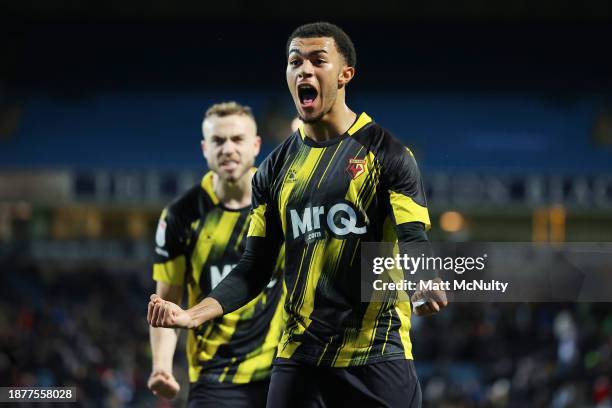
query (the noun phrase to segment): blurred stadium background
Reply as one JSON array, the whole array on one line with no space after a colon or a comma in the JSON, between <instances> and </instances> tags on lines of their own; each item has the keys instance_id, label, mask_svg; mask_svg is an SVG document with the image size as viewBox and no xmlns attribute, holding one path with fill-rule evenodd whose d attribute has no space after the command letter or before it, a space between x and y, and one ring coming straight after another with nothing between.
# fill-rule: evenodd
<instances>
[{"instance_id":1,"label":"blurred stadium background","mask_svg":"<svg viewBox=\"0 0 612 408\"><path fill-rule=\"evenodd\" d=\"M233 99L253 107L265 145L260 159L287 135L294 110L285 82L285 40L296 24L325 18L342 26L352 36L358 51L357 77L347 92L351 108L366 111L413 149L423 172L434 223L431 240L480 241L612 241L612 7L609 1L440 1L414 4L383 1L375 4L342 6L318 1L302 3L168 2L158 0L146 2L1 1L0 15L0 385L78 386L82 406L181 406L186 394L172 404L154 400L145 386L150 370L146 302L154 287L150 272L154 228L162 206L197 180L205 170L199 147L201 117L207 105ZM610 407L612 371L612 309L609 304L548 304L453 305L433 319L413 319L414 352L427 407ZM177 352L175 370L186 392L186 369L182 350Z\"/></svg>"}]
</instances>

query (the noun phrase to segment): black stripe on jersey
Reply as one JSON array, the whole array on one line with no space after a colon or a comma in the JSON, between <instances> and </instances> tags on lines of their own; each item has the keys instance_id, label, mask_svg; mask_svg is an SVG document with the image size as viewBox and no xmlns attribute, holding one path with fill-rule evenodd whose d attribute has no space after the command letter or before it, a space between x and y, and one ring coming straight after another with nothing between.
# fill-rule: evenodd
<instances>
[{"instance_id":1,"label":"black stripe on jersey","mask_svg":"<svg viewBox=\"0 0 612 408\"><path fill-rule=\"evenodd\" d=\"M288 153L287 156L286 161L284 161L281 168L280 167L279 176L274 180L274 184L272 188L274 192L281 188L285 177L286 173L295 159L294 155L296 154L294 153ZM259 170L257 171L261 171L263 170Z\"/></svg>"},{"instance_id":2,"label":"black stripe on jersey","mask_svg":"<svg viewBox=\"0 0 612 408\"><path fill-rule=\"evenodd\" d=\"M288 292L289 300L289 304L292 309L292 312L296 314L303 304L305 293L306 295L306 283L308 282L309 264L316 246L316 242L312 243L309 243L303 251L303 254L296 277L295 282L287 282L288 289L291 285L292 289ZM296 302L294 299L296 293L298 294Z\"/></svg>"}]
</instances>

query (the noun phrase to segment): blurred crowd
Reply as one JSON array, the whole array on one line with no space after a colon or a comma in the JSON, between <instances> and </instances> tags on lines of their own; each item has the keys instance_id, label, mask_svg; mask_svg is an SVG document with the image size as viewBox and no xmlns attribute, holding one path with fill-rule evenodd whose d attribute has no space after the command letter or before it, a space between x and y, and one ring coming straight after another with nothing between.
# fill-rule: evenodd
<instances>
[{"instance_id":1,"label":"blurred crowd","mask_svg":"<svg viewBox=\"0 0 612 408\"><path fill-rule=\"evenodd\" d=\"M425 406L450 408L459 407L610 407L610 383L612 371L612 311L608 304L562 304L544 303L536 304L498 303L494 304L454 304L436 317L425 319L413 319L412 335L416 365L422 383Z\"/></svg>"},{"instance_id":2,"label":"blurred crowd","mask_svg":"<svg viewBox=\"0 0 612 408\"><path fill-rule=\"evenodd\" d=\"M413 318L413 351L422 386L425 407L455 408L466 407L610 407L612 370L612 309L606 304L454 304L434 318ZM104 407L141 406L182 406L187 391L184 352L181 347L175 357L175 373L183 386L179 399L171 403L154 399L145 386L150 370L150 352L145 314L147 297L154 287L147 269L106 271L91 268L60 272L51 267L9 264L6 260L0 264L3 278L0 293L0 375L2 385L23 386L77 386L80 406Z\"/></svg>"},{"instance_id":3,"label":"blurred crowd","mask_svg":"<svg viewBox=\"0 0 612 408\"><path fill-rule=\"evenodd\" d=\"M23 386L76 386L80 406L102 407L145 406L171 406L163 401L156 402L146 387L151 366L147 324L145 319L148 294L153 291L153 284L146 271L118 270L112 272L86 269L61 273L36 266L19 267L2 265L3 281L0 302L0 376L2 385ZM179 350L176 361L180 365L183 353Z\"/></svg>"}]
</instances>

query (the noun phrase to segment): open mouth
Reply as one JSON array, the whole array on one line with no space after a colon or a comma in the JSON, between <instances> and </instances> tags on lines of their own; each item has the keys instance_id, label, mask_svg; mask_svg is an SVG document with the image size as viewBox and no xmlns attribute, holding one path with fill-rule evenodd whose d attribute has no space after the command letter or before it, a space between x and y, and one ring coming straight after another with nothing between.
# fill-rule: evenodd
<instances>
[{"instance_id":1,"label":"open mouth","mask_svg":"<svg viewBox=\"0 0 612 408\"><path fill-rule=\"evenodd\" d=\"M311 107L316 99L318 95L316 88L308 84L298 85L298 95L300 102L303 107Z\"/></svg>"},{"instance_id":2,"label":"open mouth","mask_svg":"<svg viewBox=\"0 0 612 408\"><path fill-rule=\"evenodd\" d=\"M237 161L231 160L225 160L220 163L220 165L221 167L227 169L232 169L237 167L239 163Z\"/></svg>"}]
</instances>

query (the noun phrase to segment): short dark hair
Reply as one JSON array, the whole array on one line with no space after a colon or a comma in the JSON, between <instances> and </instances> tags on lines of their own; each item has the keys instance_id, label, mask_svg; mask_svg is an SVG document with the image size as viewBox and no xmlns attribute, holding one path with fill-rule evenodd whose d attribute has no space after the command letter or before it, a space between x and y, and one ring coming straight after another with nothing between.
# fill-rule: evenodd
<instances>
[{"instance_id":1,"label":"short dark hair","mask_svg":"<svg viewBox=\"0 0 612 408\"><path fill-rule=\"evenodd\" d=\"M287 54L288 54L291 41L296 38L306 38L329 37L334 39L338 52L343 56L348 66L355 67L356 65L356 51L353 43L349 36L338 26L327 22L316 22L303 25L295 29L287 40L286 48Z\"/></svg>"}]
</instances>

